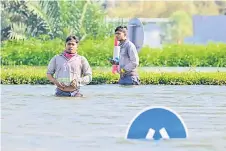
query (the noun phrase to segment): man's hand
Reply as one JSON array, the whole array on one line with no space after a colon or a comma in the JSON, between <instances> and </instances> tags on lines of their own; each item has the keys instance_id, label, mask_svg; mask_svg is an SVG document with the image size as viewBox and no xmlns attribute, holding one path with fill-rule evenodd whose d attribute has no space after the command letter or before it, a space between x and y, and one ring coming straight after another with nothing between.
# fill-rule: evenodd
<instances>
[{"instance_id":1,"label":"man's hand","mask_svg":"<svg viewBox=\"0 0 226 151\"><path fill-rule=\"evenodd\" d=\"M47 76L48 80L58 87L58 88L63 89L65 88L65 85L63 83L59 82L54 78L52 74L47 74Z\"/></svg>"},{"instance_id":2,"label":"man's hand","mask_svg":"<svg viewBox=\"0 0 226 151\"><path fill-rule=\"evenodd\" d=\"M113 65L119 65L119 62L113 59L109 59L109 62Z\"/></svg>"},{"instance_id":3,"label":"man's hand","mask_svg":"<svg viewBox=\"0 0 226 151\"><path fill-rule=\"evenodd\" d=\"M80 85L80 84L79 80L73 79L75 80L71 81L70 87L71 85L74 89L78 89Z\"/></svg>"},{"instance_id":4,"label":"man's hand","mask_svg":"<svg viewBox=\"0 0 226 151\"><path fill-rule=\"evenodd\" d=\"M62 83L56 80L53 81L53 82L58 88L63 89L65 88L65 85Z\"/></svg>"},{"instance_id":5,"label":"man's hand","mask_svg":"<svg viewBox=\"0 0 226 151\"><path fill-rule=\"evenodd\" d=\"M121 68L120 71L120 76L123 77L124 77L126 73L125 69Z\"/></svg>"}]
</instances>

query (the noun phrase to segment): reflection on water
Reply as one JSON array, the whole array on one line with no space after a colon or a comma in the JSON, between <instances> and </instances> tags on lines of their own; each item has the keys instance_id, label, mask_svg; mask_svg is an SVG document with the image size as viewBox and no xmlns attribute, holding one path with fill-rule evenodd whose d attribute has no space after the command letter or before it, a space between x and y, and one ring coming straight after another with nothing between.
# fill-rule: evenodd
<instances>
[{"instance_id":1,"label":"reflection on water","mask_svg":"<svg viewBox=\"0 0 226 151\"><path fill-rule=\"evenodd\" d=\"M116 85L92 85L84 87L81 92L86 96L83 98L69 98L53 97L54 87L49 85L45 86L39 85L38 86L22 85L13 86L9 85L2 85L2 99L1 97L2 108L1 125L2 150L7 151L29 151L33 150L38 151L72 151L76 150L87 151L93 150L100 151L116 151L126 150L135 151L139 150L146 151L154 150L159 151L165 150L170 151L222 151L226 149L226 86L160 86L154 85L130 87L123 87ZM124 138L128 124L139 111L150 106L166 106L176 111L184 120L187 126L189 134L189 138L185 140L151 141L147 141L125 140Z\"/></svg>"}]
</instances>

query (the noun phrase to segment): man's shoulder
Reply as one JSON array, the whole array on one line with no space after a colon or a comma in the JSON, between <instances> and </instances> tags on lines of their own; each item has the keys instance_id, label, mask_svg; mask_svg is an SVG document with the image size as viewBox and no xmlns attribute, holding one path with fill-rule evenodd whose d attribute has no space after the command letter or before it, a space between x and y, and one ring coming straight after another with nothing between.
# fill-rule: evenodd
<instances>
[{"instance_id":1,"label":"man's shoulder","mask_svg":"<svg viewBox=\"0 0 226 151\"><path fill-rule=\"evenodd\" d=\"M56 59L62 56L60 54L56 54L50 59Z\"/></svg>"},{"instance_id":2,"label":"man's shoulder","mask_svg":"<svg viewBox=\"0 0 226 151\"><path fill-rule=\"evenodd\" d=\"M87 61L87 58L85 56L79 55L78 56L81 60L82 61Z\"/></svg>"},{"instance_id":3,"label":"man's shoulder","mask_svg":"<svg viewBox=\"0 0 226 151\"><path fill-rule=\"evenodd\" d=\"M82 59L86 59L86 57L82 55L78 55L78 57Z\"/></svg>"},{"instance_id":4,"label":"man's shoulder","mask_svg":"<svg viewBox=\"0 0 226 151\"><path fill-rule=\"evenodd\" d=\"M126 43L124 43L128 46L134 45L130 40L126 40Z\"/></svg>"},{"instance_id":5,"label":"man's shoulder","mask_svg":"<svg viewBox=\"0 0 226 151\"><path fill-rule=\"evenodd\" d=\"M136 48L136 47L133 42L132 43L129 39L127 42L127 46L129 47Z\"/></svg>"},{"instance_id":6,"label":"man's shoulder","mask_svg":"<svg viewBox=\"0 0 226 151\"><path fill-rule=\"evenodd\" d=\"M55 54L53 57L53 58L56 57L54 58L58 57L62 57L63 55L63 53L58 53L60 54Z\"/></svg>"}]
</instances>

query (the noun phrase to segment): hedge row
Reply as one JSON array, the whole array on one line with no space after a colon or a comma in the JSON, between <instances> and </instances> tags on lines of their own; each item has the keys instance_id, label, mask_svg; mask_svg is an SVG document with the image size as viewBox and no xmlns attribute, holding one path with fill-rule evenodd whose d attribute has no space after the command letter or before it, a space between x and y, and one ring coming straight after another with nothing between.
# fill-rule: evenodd
<instances>
[{"instance_id":1,"label":"hedge row","mask_svg":"<svg viewBox=\"0 0 226 151\"><path fill-rule=\"evenodd\" d=\"M176 66L189 67L193 66L202 67L226 67L226 44L209 44L207 45L167 45L160 49L156 49L147 47L143 47L139 52L140 62L140 66ZM43 41L43 40L33 38L25 41L6 41L2 43L2 48L1 61L2 65L42 65L46 66L51 58L55 55L61 53L64 49L64 41L57 39ZM112 57L114 45L114 38L108 39L98 39L100 40L89 39L82 41L79 46L79 53L87 58L91 65L92 66L104 66L108 65L108 59Z\"/></svg>"},{"instance_id":2,"label":"hedge row","mask_svg":"<svg viewBox=\"0 0 226 151\"><path fill-rule=\"evenodd\" d=\"M141 82L141 84L145 85L150 84L156 85L160 84L171 85L226 85L226 72L196 72L192 71L186 72L149 72L139 71ZM29 66L4 66L2 67L1 84L50 84L46 77L46 67L34 66L33 67ZM111 69L104 70L100 68L94 68L93 71L93 79L91 83L90 82L91 85L100 84L116 84L118 80L119 76L116 74L112 74L110 70Z\"/></svg>"}]
</instances>

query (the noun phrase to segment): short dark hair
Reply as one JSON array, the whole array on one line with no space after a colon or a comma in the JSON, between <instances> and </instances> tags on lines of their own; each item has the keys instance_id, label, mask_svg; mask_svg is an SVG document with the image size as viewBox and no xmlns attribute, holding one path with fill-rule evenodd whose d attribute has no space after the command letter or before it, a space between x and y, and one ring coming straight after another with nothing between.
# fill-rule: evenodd
<instances>
[{"instance_id":1,"label":"short dark hair","mask_svg":"<svg viewBox=\"0 0 226 151\"><path fill-rule=\"evenodd\" d=\"M118 26L117 28L116 26L115 32L118 31L122 32L127 33L127 26Z\"/></svg>"},{"instance_id":2,"label":"short dark hair","mask_svg":"<svg viewBox=\"0 0 226 151\"><path fill-rule=\"evenodd\" d=\"M73 35L71 35L66 38L66 43L69 41L73 40L77 42L75 43L79 43L79 38Z\"/></svg>"}]
</instances>

